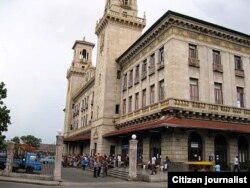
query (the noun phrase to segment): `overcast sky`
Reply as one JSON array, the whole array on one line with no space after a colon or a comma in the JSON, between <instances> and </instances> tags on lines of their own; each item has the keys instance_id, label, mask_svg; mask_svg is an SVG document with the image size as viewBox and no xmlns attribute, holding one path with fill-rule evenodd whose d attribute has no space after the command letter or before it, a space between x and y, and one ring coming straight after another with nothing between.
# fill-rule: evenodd
<instances>
[{"instance_id":1,"label":"overcast sky","mask_svg":"<svg viewBox=\"0 0 250 188\"><path fill-rule=\"evenodd\" d=\"M71 63L73 55L72 47L75 40L80 40L85 36L86 40L96 44L97 38L94 32L96 22L103 14L105 0L0 0L0 81L4 82L8 91L7 98L4 102L11 111L11 119L12 123L6 133L7 139L11 139L15 136L21 136L30 134L42 139L43 143L54 143L56 134L59 129L63 130L64 118L64 114L63 110L66 102L66 91L67 85L66 72ZM250 16L249 12L250 0L239 0L235 1L221 0L156 0L152 1L146 0L138 0L138 8L140 18L146 11L147 25L144 31L163 15L167 10L171 10L207 21L242 32L249 35L250 31ZM96 56L96 49L94 49L93 59L95 62Z\"/></svg>"}]
</instances>

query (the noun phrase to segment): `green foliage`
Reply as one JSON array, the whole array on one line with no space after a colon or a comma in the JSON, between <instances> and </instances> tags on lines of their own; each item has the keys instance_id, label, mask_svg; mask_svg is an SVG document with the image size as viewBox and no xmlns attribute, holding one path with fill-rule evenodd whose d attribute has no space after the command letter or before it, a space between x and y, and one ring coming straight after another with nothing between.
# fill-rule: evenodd
<instances>
[{"instance_id":1,"label":"green foliage","mask_svg":"<svg viewBox=\"0 0 250 188\"><path fill-rule=\"evenodd\" d=\"M10 140L16 144L20 144L20 138L17 136L16 136Z\"/></svg>"},{"instance_id":2,"label":"green foliage","mask_svg":"<svg viewBox=\"0 0 250 188\"><path fill-rule=\"evenodd\" d=\"M1 132L4 132L8 130L8 125L11 124L10 117L9 112L10 114L10 111L5 105L3 101L7 96L7 89L5 88L5 84L2 82L0 82L0 148L4 147L4 142L5 136L1 134L3 133Z\"/></svg>"},{"instance_id":3,"label":"green foliage","mask_svg":"<svg viewBox=\"0 0 250 188\"><path fill-rule=\"evenodd\" d=\"M36 138L36 137L32 135L29 135L25 136L21 136L20 138L23 143L27 144L36 148L39 148L42 141L40 138Z\"/></svg>"}]
</instances>

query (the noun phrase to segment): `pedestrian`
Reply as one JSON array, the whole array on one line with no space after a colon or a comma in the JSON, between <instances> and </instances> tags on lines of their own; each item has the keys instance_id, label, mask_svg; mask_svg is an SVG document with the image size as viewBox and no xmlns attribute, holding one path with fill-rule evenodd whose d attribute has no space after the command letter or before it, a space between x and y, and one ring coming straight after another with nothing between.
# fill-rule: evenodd
<instances>
[{"instance_id":1,"label":"pedestrian","mask_svg":"<svg viewBox=\"0 0 250 188\"><path fill-rule=\"evenodd\" d=\"M215 172L220 172L221 171L221 167L219 163L216 163L215 167L213 168L215 168Z\"/></svg>"},{"instance_id":2,"label":"pedestrian","mask_svg":"<svg viewBox=\"0 0 250 188\"><path fill-rule=\"evenodd\" d=\"M239 160L237 155L234 159L234 165L233 172L236 172L237 169L237 172L240 172L239 164Z\"/></svg>"},{"instance_id":3,"label":"pedestrian","mask_svg":"<svg viewBox=\"0 0 250 188\"><path fill-rule=\"evenodd\" d=\"M102 165L103 173L103 177L107 176L108 174L108 162L105 160L104 160Z\"/></svg>"},{"instance_id":4,"label":"pedestrian","mask_svg":"<svg viewBox=\"0 0 250 188\"><path fill-rule=\"evenodd\" d=\"M152 156L151 161L151 175L156 174L156 157L154 156Z\"/></svg>"},{"instance_id":5,"label":"pedestrian","mask_svg":"<svg viewBox=\"0 0 250 188\"><path fill-rule=\"evenodd\" d=\"M97 174L98 166L96 158L94 161L94 169L93 173L94 171L93 177L97 177Z\"/></svg>"},{"instance_id":6,"label":"pedestrian","mask_svg":"<svg viewBox=\"0 0 250 188\"><path fill-rule=\"evenodd\" d=\"M119 169L121 166L121 155L119 153L117 156L118 166Z\"/></svg>"},{"instance_id":7,"label":"pedestrian","mask_svg":"<svg viewBox=\"0 0 250 188\"><path fill-rule=\"evenodd\" d=\"M87 163L87 161L86 157L83 157L82 162L82 167L83 171L85 171Z\"/></svg>"},{"instance_id":8,"label":"pedestrian","mask_svg":"<svg viewBox=\"0 0 250 188\"><path fill-rule=\"evenodd\" d=\"M163 170L166 171L169 169L169 165L171 162L168 156L166 156L166 158L164 162L164 166Z\"/></svg>"},{"instance_id":9,"label":"pedestrian","mask_svg":"<svg viewBox=\"0 0 250 188\"><path fill-rule=\"evenodd\" d=\"M101 165L102 167L100 159L98 162L97 160L97 176L100 177L101 169Z\"/></svg>"}]
</instances>

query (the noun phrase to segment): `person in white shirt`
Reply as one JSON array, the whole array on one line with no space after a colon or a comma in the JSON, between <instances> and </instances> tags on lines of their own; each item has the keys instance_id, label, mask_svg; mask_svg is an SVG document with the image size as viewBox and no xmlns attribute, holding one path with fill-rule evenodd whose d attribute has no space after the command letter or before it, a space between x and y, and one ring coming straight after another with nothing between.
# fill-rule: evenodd
<instances>
[{"instance_id":1,"label":"person in white shirt","mask_svg":"<svg viewBox=\"0 0 250 188\"><path fill-rule=\"evenodd\" d=\"M152 169L151 175L156 174L156 157L154 156L152 156L151 161L151 171Z\"/></svg>"},{"instance_id":2,"label":"person in white shirt","mask_svg":"<svg viewBox=\"0 0 250 188\"><path fill-rule=\"evenodd\" d=\"M240 172L239 165L239 160L237 155L234 159L234 165L233 172L237 172L235 171Z\"/></svg>"}]
</instances>

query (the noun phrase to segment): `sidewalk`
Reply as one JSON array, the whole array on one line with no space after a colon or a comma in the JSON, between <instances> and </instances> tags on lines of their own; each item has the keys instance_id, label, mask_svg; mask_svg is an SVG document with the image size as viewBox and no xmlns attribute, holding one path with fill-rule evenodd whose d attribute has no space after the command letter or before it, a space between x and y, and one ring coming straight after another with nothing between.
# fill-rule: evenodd
<instances>
[{"instance_id":1,"label":"sidewalk","mask_svg":"<svg viewBox=\"0 0 250 188\"><path fill-rule=\"evenodd\" d=\"M26 183L31 184L44 185L53 186L60 185L60 182L59 181L55 181L39 180L28 179L20 178L10 177L4 176L0 176L0 181L12 182L19 183Z\"/></svg>"}]
</instances>

